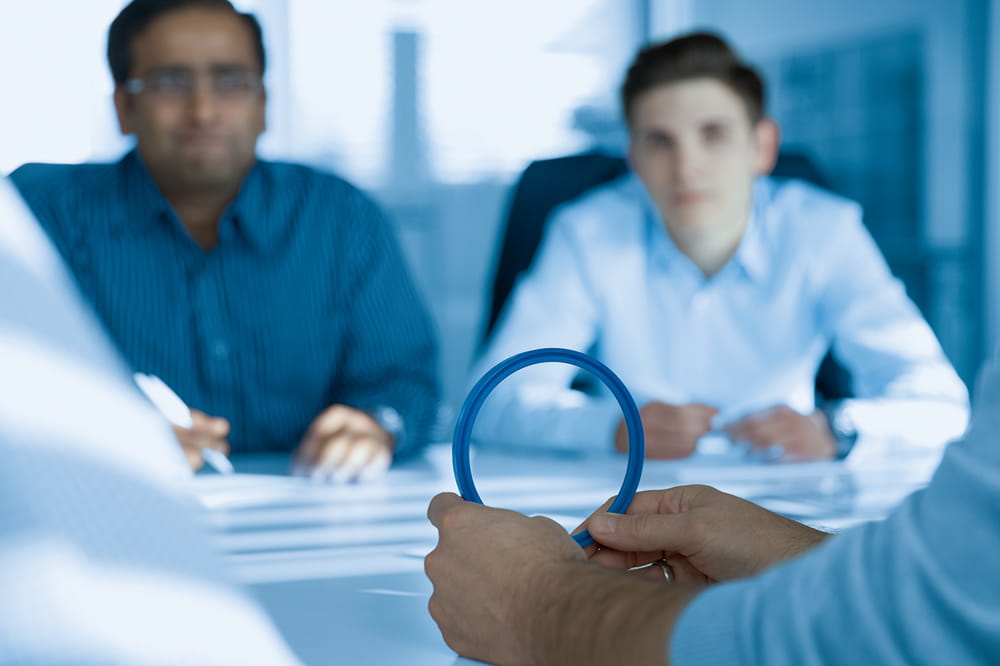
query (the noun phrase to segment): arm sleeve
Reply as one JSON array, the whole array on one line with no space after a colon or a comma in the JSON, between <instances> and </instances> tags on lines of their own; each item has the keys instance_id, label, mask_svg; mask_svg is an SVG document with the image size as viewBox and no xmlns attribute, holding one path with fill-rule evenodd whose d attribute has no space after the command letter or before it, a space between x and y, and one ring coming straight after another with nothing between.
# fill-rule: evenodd
<instances>
[{"instance_id":1,"label":"arm sleeve","mask_svg":"<svg viewBox=\"0 0 1000 666\"><path fill-rule=\"evenodd\" d=\"M1000 551L1000 524L995 515L1000 502L1000 449L995 442L1000 427L1000 366L995 358L980 379L972 424L964 439L950 445L929 486L911 496L886 520L847 531L810 554L754 579L715 587L698 598L685 610L676 628L671 649L673 664L954 664L993 663L1000 654L1000 577L995 554Z\"/></svg>"},{"instance_id":2,"label":"arm sleeve","mask_svg":"<svg viewBox=\"0 0 1000 666\"><path fill-rule=\"evenodd\" d=\"M397 425L395 456L400 457L416 452L431 439L438 414L440 391L437 372L438 361L436 336L428 314L408 272L405 260L388 221L378 207L365 197L359 196L351 204L347 212L359 232L352 235L358 247L347 270L339 274L348 276L350 293L348 337L341 356L337 384L333 391L334 401L367 411L378 418L388 407L399 416Z\"/></svg>"},{"instance_id":3,"label":"arm sleeve","mask_svg":"<svg viewBox=\"0 0 1000 666\"><path fill-rule=\"evenodd\" d=\"M550 222L537 256L530 270L520 278L500 318L498 326L474 371L471 383L492 366L510 356L528 350L546 347L562 347L587 352L597 339L601 315L600 304L588 273L584 240L575 232L581 216L589 214L585 207L578 205L560 209ZM622 416L617 403L607 396L593 396L570 388L577 369L573 366L558 363L532 366L521 370L504 380L492 393L479 414L474 434L480 443L508 448L545 449L563 451L610 451L614 426Z\"/></svg>"},{"instance_id":4,"label":"arm sleeve","mask_svg":"<svg viewBox=\"0 0 1000 666\"><path fill-rule=\"evenodd\" d=\"M6 182L0 179L0 283L18 288L0 290L0 493L0 662L7 664L287 664L298 663L265 613L247 592L229 580L187 493L190 474L168 428L150 405L141 399L124 365L71 284L69 274Z\"/></svg>"},{"instance_id":5,"label":"arm sleeve","mask_svg":"<svg viewBox=\"0 0 1000 666\"><path fill-rule=\"evenodd\" d=\"M859 459L871 453L865 449L878 446L880 456L886 447L936 449L962 434L968 421L968 391L943 352L933 332L905 291L901 282L893 277L874 241L861 222L860 209L853 205L844 209L838 219L831 219L822 255L817 260L819 316L832 337L835 355L850 372L855 396L836 405L854 426L861 437L850 458Z\"/></svg>"}]
</instances>

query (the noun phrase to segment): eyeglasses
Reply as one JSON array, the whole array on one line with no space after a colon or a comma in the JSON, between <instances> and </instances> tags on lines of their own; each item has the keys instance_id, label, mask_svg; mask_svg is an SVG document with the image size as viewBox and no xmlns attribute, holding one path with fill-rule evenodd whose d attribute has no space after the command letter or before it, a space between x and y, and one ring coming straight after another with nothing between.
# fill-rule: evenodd
<instances>
[{"instance_id":1,"label":"eyeglasses","mask_svg":"<svg viewBox=\"0 0 1000 666\"><path fill-rule=\"evenodd\" d=\"M203 72L182 68L173 68L152 71L144 76L130 79L125 82L125 90L130 94L145 94L168 101L181 101L190 99L193 95L199 78L207 77L210 89L217 99L229 101L238 101L248 99L262 89L262 83L259 75L251 71L240 68L219 68Z\"/></svg>"}]
</instances>

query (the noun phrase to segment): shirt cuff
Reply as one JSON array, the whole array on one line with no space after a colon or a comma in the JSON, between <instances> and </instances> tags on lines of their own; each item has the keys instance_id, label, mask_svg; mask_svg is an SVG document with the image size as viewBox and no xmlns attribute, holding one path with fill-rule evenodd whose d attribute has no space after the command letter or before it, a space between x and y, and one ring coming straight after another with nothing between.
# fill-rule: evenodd
<instances>
[{"instance_id":1,"label":"shirt cuff","mask_svg":"<svg viewBox=\"0 0 1000 666\"><path fill-rule=\"evenodd\" d=\"M364 410L393 438L393 448L394 454L405 450L406 429L404 420L400 414L395 408L384 405L380 405L368 410Z\"/></svg>"}]
</instances>

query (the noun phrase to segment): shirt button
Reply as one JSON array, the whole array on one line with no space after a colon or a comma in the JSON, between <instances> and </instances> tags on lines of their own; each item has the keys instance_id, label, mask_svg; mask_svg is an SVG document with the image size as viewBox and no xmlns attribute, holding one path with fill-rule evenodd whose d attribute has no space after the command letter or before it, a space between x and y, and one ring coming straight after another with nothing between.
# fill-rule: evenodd
<instances>
[{"instance_id":1,"label":"shirt button","mask_svg":"<svg viewBox=\"0 0 1000 666\"><path fill-rule=\"evenodd\" d=\"M697 292L692 296L691 303L692 308L696 311L700 311L704 310L708 303L708 295L703 292Z\"/></svg>"},{"instance_id":2,"label":"shirt button","mask_svg":"<svg viewBox=\"0 0 1000 666\"><path fill-rule=\"evenodd\" d=\"M216 340L211 344L210 351L213 357L217 360L226 360L229 355L229 346L224 340Z\"/></svg>"}]
</instances>

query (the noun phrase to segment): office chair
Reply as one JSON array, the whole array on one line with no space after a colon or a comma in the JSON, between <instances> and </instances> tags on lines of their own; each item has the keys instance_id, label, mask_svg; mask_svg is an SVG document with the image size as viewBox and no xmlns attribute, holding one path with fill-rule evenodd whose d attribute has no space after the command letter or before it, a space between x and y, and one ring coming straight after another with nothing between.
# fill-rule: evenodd
<instances>
[{"instance_id":1,"label":"office chair","mask_svg":"<svg viewBox=\"0 0 1000 666\"><path fill-rule=\"evenodd\" d=\"M481 338L481 345L485 345L521 272L530 267L543 233L545 222L556 207L581 195L591 189L624 175L630 168L623 157L594 152L575 155L534 161L524 170L514 188L507 211L500 252L495 267L489 315ZM853 396L849 374L828 351L817 373L817 397L822 400L837 400ZM811 159L803 153L782 151L770 176L777 178L798 178L828 189L828 183ZM577 381L576 386L585 387Z\"/></svg>"}]
</instances>

